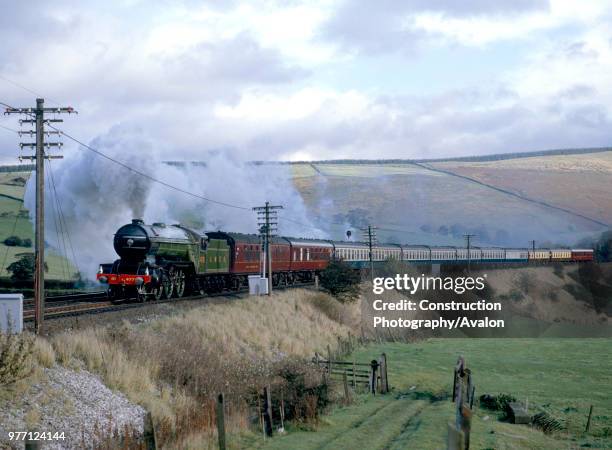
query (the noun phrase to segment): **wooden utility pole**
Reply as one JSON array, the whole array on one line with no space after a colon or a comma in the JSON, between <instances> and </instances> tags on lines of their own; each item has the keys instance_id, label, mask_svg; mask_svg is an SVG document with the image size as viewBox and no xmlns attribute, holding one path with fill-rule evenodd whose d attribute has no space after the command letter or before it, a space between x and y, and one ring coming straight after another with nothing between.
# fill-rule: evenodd
<instances>
[{"instance_id":1,"label":"wooden utility pole","mask_svg":"<svg viewBox=\"0 0 612 450\"><path fill-rule=\"evenodd\" d=\"M72 107L44 108L44 99L36 98L36 108L7 108L4 114L22 114L31 118L20 120L20 125L31 124L35 126L35 130L19 131L20 137L24 135L35 136L35 142L20 143L20 148L35 148L35 155L19 156L19 160L34 160L36 168L36 200L35 223L35 258L34 281L35 311L35 331L38 335L43 331L45 298L44 285L44 270L45 266L44 255L44 159L60 159L64 156L56 155L47 155L44 149L54 147L62 147L62 142L45 142L43 137L62 134L59 130L48 131L44 129L45 124L64 121L60 119L45 119L45 114L77 113Z\"/></svg>"},{"instance_id":2,"label":"wooden utility pole","mask_svg":"<svg viewBox=\"0 0 612 450\"><path fill-rule=\"evenodd\" d=\"M476 236L473 234L464 234L464 238L466 239L467 254L468 274L471 270L471 239Z\"/></svg>"},{"instance_id":3,"label":"wooden utility pole","mask_svg":"<svg viewBox=\"0 0 612 450\"><path fill-rule=\"evenodd\" d=\"M372 283L373 282L374 276L373 252L373 247L376 243L376 227L372 226L373 225L368 225L367 229L363 229L363 234L366 241L368 243L369 253L370 270Z\"/></svg>"},{"instance_id":4,"label":"wooden utility pole","mask_svg":"<svg viewBox=\"0 0 612 450\"><path fill-rule=\"evenodd\" d=\"M282 209L282 205L271 205L267 201L264 206L258 207L254 207L253 210L257 212L259 229L262 240L262 247L263 255L262 268L261 272L264 279L266 275L266 267L267 265L268 285L268 295L272 295L272 267L271 244L271 239L277 230L278 221L277 220L277 210Z\"/></svg>"}]
</instances>

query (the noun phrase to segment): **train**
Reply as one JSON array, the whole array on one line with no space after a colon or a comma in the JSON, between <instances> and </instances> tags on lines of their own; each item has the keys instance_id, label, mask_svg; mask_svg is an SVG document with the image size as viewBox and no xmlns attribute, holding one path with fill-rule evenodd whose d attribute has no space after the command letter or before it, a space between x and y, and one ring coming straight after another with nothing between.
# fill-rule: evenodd
<instances>
[{"instance_id":1,"label":"train","mask_svg":"<svg viewBox=\"0 0 612 450\"><path fill-rule=\"evenodd\" d=\"M106 285L110 299L136 298L141 301L165 298L180 298L191 292L208 293L238 290L248 285L248 276L260 273L262 245L259 235L220 231L200 233L180 224L170 225L159 223L145 224L144 220L134 219L131 223L121 226L114 235L113 245L119 259L109 264L100 264L96 280ZM372 264L370 260L370 246L365 242L342 241L275 236L270 239L273 286L286 286L310 282L334 259L341 260L356 270L370 268L370 263L377 267L389 259L416 265L453 264L491 264L571 262L593 261L593 249L565 249L474 247L469 248L394 244L377 244L372 246Z\"/></svg>"}]
</instances>

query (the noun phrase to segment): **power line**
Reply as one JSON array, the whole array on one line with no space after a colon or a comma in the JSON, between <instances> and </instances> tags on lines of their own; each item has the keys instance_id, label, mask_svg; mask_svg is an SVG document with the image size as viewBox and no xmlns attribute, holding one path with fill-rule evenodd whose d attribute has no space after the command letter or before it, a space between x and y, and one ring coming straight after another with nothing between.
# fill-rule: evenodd
<instances>
[{"instance_id":1,"label":"power line","mask_svg":"<svg viewBox=\"0 0 612 450\"><path fill-rule=\"evenodd\" d=\"M248 211L250 211L250 208L215 200L186 190L161 180L128 165L92 147L71 135L61 130L50 124L47 124L48 127L59 132L63 136L65 136L80 145L99 156L104 158L120 166L129 171L166 187L201 200L227 207ZM3 102L0 102L1 105L13 109L13 107Z\"/></svg>"},{"instance_id":2,"label":"power line","mask_svg":"<svg viewBox=\"0 0 612 450\"><path fill-rule=\"evenodd\" d=\"M176 191L205 201L227 207L248 211L250 210L250 208L215 200L186 190L161 180L134 168L116 159L111 157L100 151L84 143L76 138L65 132L60 133L70 139L94 153L128 170L149 180ZM48 125L52 128L57 129L50 125Z\"/></svg>"},{"instance_id":3,"label":"power line","mask_svg":"<svg viewBox=\"0 0 612 450\"><path fill-rule=\"evenodd\" d=\"M1 79L25 91L38 97L44 97L42 94L30 89L23 85L0 74L0 79ZM48 97L47 98L53 103L59 104L59 102L57 102L53 99Z\"/></svg>"},{"instance_id":4,"label":"power line","mask_svg":"<svg viewBox=\"0 0 612 450\"><path fill-rule=\"evenodd\" d=\"M227 207L247 211L249 211L251 208L230 203L216 200L188 191L177 186L173 185L132 167L94 148L71 135L61 130L50 124L46 125L51 128L92 152L120 166L129 171L161 185L165 187L201 200ZM319 230L318 226L306 224L297 220L286 217L283 217L284 220L297 224L305 228L309 228L315 230ZM414 233L414 231L388 228L387 228L378 228L382 231L408 233ZM319 219L319 221L328 225L333 225L340 226L345 224L343 223L333 222ZM6 107L13 108L9 105L0 101L0 104Z\"/></svg>"},{"instance_id":5,"label":"power line","mask_svg":"<svg viewBox=\"0 0 612 450\"><path fill-rule=\"evenodd\" d=\"M19 131L5 126L0 124L0 128L4 129L8 131L13 132L17 134L19 134Z\"/></svg>"},{"instance_id":6,"label":"power line","mask_svg":"<svg viewBox=\"0 0 612 450\"><path fill-rule=\"evenodd\" d=\"M64 215L60 197L57 193L56 184L54 180L53 169L52 171L50 160L48 164L51 182L54 194L57 202L59 213L60 223L63 223L63 228L65 232L73 259L72 263L79 273L80 275L80 268L78 265L77 260L72 243L69 232L68 231L67 222Z\"/></svg>"},{"instance_id":7,"label":"power line","mask_svg":"<svg viewBox=\"0 0 612 450\"><path fill-rule=\"evenodd\" d=\"M64 250L64 255L66 255L65 246L65 242L63 239L63 233L60 238L60 229L58 225L58 213L55 200L52 196L51 208L52 212L53 221L55 225L55 232L58 245L58 249L60 252L60 256L62 256L62 246ZM64 278L65 280L67 271L66 268L66 264L67 258L65 258L60 264ZM48 177L46 177L47 189L51 190L50 182ZM46 170L49 167L45 167Z\"/></svg>"},{"instance_id":8,"label":"power line","mask_svg":"<svg viewBox=\"0 0 612 450\"><path fill-rule=\"evenodd\" d=\"M76 113L72 107L44 107L44 98L37 98L35 107L23 107L15 108L7 105L5 115L16 114L25 115L34 119L20 120L20 124L31 124L35 126L35 131L28 134L35 137L35 142L20 143L20 148L35 148L35 155L22 156L18 159L29 159L36 162L36 183L35 236L35 265L34 276L35 322L34 327L35 331L38 335L43 329L45 304L44 273L45 264L44 259L45 247L44 231L44 189L45 185L44 178L44 165L45 159L62 158L62 156L50 155L46 154L45 149L53 147L62 147L60 142L45 142L45 135L44 125L53 122L62 122L62 119L45 119L46 115L65 113L69 114ZM53 133L47 131L47 135ZM56 134L60 134L59 129ZM20 138L23 133L19 133Z\"/></svg>"}]
</instances>

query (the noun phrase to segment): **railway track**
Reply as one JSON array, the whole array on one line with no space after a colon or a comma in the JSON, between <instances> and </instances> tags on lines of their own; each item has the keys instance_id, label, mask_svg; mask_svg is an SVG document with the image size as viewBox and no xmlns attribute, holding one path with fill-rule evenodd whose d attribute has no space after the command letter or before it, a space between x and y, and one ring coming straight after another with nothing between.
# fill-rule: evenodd
<instances>
[{"instance_id":1,"label":"railway track","mask_svg":"<svg viewBox=\"0 0 612 450\"><path fill-rule=\"evenodd\" d=\"M73 294L46 296L45 301L45 305L50 305L59 306L63 304L72 304L76 302L86 302L99 301L107 297L106 291L94 291L88 292ZM30 309L34 309L34 299L30 298L24 300L23 304L24 310Z\"/></svg>"},{"instance_id":2,"label":"railway track","mask_svg":"<svg viewBox=\"0 0 612 450\"><path fill-rule=\"evenodd\" d=\"M173 298L153 301L141 302L136 302L135 299L129 299L113 302L109 300L100 300L106 297L106 291L78 294L73 294L66 296L54 296L46 298L45 312L44 314L45 320L70 316L108 312L141 307L157 304L170 303L181 301L188 301L205 300L218 297L227 297L242 298L243 295L248 292L248 288L244 288L237 291L227 291L211 294L200 294L178 298ZM34 320L34 305L33 300L29 299L24 302L24 313L23 318L25 322L30 322ZM297 283L291 286L275 287L275 290L284 290L288 289L312 286L314 283Z\"/></svg>"}]
</instances>

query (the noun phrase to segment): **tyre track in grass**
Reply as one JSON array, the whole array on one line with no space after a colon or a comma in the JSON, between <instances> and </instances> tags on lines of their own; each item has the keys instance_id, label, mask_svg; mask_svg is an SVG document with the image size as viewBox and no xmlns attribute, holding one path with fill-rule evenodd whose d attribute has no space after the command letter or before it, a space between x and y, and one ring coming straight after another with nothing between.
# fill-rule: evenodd
<instances>
[{"instance_id":1,"label":"tyre track in grass","mask_svg":"<svg viewBox=\"0 0 612 450\"><path fill-rule=\"evenodd\" d=\"M430 404L426 401L402 397L396 397L384 405L375 409L365 416L359 418L324 442L316 447L320 450L329 450L341 448L352 449L362 448L373 449L386 449L401 436L405 435L411 424L424 408Z\"/></svg>"}]
</instances>

